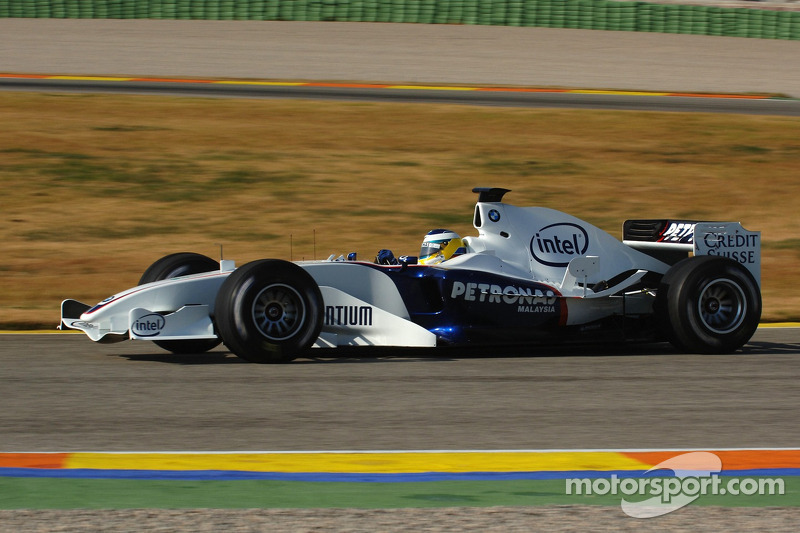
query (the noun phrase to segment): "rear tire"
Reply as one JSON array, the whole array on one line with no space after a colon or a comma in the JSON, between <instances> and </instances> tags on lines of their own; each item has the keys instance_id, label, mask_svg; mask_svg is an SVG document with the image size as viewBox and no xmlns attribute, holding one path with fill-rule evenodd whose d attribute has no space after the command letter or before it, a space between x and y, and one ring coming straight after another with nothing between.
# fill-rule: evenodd
<instances>
[{"instance_id":1,"label":"rear tire","mask_svg":"<svg viewBox=\"0 0 800 533\"><path fill-rule=\"evenodd\" d=\"M248 361L258 363L284 363L292 360L312 346L318 337L322 327L324 307L321 292L316 282L305 270L293 263L274 259L267 259L249 263L234 271L225 281L218 292L215 307L215 318L218 331L226 346L238 356Z\"/></svg>"},{"instance_id":2,"label":"rear tire","mask_svg":"<svg viewBox=\"0 0 800 533\"><path fill-rule=\"evenodd\" d=\"M747 343L756 331L761 316L762 304L759 286L748 270L738 263L730 259L716 256L698 256L682 260L668 271L661 282L655 304L655 312L660 324L664 325L666 337L677 348L685 352L713 354L730 353Z\"/></svg>"},{"instance_id":3,"label":"rear tire","mask_svg":"<svg viewBox=\"0 0 800 533\"><path fill-rule=\"evenodd\" d=\"M220 266L218 262L204 255L188 252L182 252L165 256L154 263L145 271L139 281L139 286L147 283L189 275L219 270ZM206 352L221 344L221 339L196 339L194 340L175 340L153 341L157 346L176 354L189 354Z\"/></svg>"}]
</instances>

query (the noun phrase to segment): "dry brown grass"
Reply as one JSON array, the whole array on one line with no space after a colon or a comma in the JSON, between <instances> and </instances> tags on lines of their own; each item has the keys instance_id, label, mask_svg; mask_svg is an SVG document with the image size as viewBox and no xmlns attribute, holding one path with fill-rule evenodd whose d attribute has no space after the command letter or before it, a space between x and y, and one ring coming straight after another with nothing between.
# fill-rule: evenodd
<instances>
[{"instance_id":1,"label":"dry brown grass","mask_svg":"<svg viewBox=\"0 0 800 533\"><path fill-rule=\"evenodd\" d=\"M0 325L56 325L60 299L69 296L92 303L135 283L149 263L167 253L190 250L217 256L217 243L225 243L225 256L241 262L264 257L290 258L290 235L294 259L307 258L318 257L352 250L369 259L381 247L414 254L425 231L440 225L472 235L473 186L502 186L515 190L506 198L517 205L543 205L573 213L619 236L622 220L641 217L680 217L733 220L763 232L764 319L771 320L800 319L800 290L795 284L800 243L795 226L800 199L800 120L796 118L734 115L522 109L433 105L214 99L97 95L0 94L0 178L3 184Z\"/></svg>"}]
</instances>

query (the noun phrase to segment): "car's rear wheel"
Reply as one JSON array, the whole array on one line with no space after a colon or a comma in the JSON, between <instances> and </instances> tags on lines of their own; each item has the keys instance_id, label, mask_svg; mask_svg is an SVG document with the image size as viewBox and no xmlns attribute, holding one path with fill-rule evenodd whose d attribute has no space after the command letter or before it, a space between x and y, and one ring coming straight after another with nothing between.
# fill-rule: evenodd
<instances>
[{"instance_id":1,"label":"car's rear wheel","mask_svg":"<svg viewBox=\"0 0 800 533\"><path fill-rule=\"evenodd\" d=\"M234 271L223 284L218 293L215 305L215 318L218 331L227 347L238 356L250 362L263 363L278 363L289 362L311 346L319 335L322 325L324 308L320 289L312 277L300 267L292 263L274 259L267 259L249 263Z\"/></svg>"},{"instance_id":2,"label":"car's rear wheel","mask_svg":"<svg viewBox=\"0 0 800 533\"><path fill-rule=\"evenodd\" d=\"M139 281L139 285L147 283L189 275L219 270L219 263L205 255L188 252L181 252L168 255L153 263L144 273ZM222 343L219 339L191 339L189 340L176 340L152 341L158 346L171 352L178 354L205 353Z\"/></svg>"},{"instance_id":3,"label":"car's rear wheel","mask_svg":"<svg viewBox=\"0 0 800 533\"><path fill-rule=\"evenodd\" d=\"M730 259L716 256L699 256L686 259L673 266L662 279L655 304L656 316L664 328L666 336L672 344L683 351L694 353L729 353L739 348L749 341L756 330L760 319L762 306L760 291L757 283L748 270L738 263Z\"/></svg>"}]
</instances>

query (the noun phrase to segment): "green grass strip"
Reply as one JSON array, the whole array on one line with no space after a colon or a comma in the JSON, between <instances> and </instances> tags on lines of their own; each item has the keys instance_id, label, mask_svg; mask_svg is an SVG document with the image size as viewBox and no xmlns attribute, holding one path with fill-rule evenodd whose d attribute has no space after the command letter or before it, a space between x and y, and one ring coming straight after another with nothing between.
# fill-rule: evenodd
<instances>
[{"instance_id":1,"label":"green grass strip","mask_svg":"<svg viewBox=\"0 0 800 533\"><path fill-rule=\"evenodd\" d=\"M587 505L619 506L623 495L566 495L566 480L454 481L396 483L355 483L246 480L236 481L170 481L40 478L10 478L0 478L0 509L116 509L139 508L374 508ZM724 496L702 495L691 504L737 507L789 506L800 507L800 477L785 477L785 495ZM644 496L628 496L628 501L642 501Z\"/></svg>"}]
</instances>

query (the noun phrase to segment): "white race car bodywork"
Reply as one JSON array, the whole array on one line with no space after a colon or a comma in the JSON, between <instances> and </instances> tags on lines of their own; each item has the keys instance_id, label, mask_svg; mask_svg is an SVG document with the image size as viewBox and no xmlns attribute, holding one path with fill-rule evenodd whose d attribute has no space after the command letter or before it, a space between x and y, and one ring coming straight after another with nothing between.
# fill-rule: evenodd
<instances>
[{"instance_id":1,"label":"white race car bodywork","mask_svg":"<svg viewBox=\"0 0 800 533\"><path fill-rule=\"evenodd\" d=\"M744 266L760 284L760 233L745 231L739 223L687 223L674 235L667 234L663 240L621 241L589 223L559 211L538 207L518 207L501 202L505 189L475 189L482 194L476 206L473 224L479 235L463 238L466 253L432 267L406 263L388 266L338 259L294 263L313 277L324 300L323 322L315 347L356 346L435 346L450 322L455 328L466 312L481 306L517 320L523 314L541 321L541 315L550 315L555 326L579 326L614 316L642 317L653 313L654 291L642 285L644 279L664 276L672 266L648 253L652 250L727 256ZM232 261L222 261L219 270L147 283L116 294L91 308L73 300L63 301L61 327L82 330L94 341L216 339L215 304L220 288L235 269ZM436 280L437 291L425 290L438 300L422 313L415 307L405 289L413 280L427 277Z\"/></svg>"},{"instance_id":2,"label":"white race car bodywork","mask_svg":"<svg viewBox=\"0 0 800 533\"><path fill-rule=\"evenodd\" d=\"M233 262L226 261L223 267L232 269L158 281L133 288L113 296L82 313L79 319L62 318L63 326L84 331L93 341L148 340L180 340L217 338L211 318L214 314L215 299L220 287L232 271ZM384 276L372 269L355 264L319 263L299 263L313 274L317 274L325 304L325 326L315 346L323 347L375 345L384 346L432 347L436 345L435 335L411 322L403 301L394 285ZM322 283L341 283L339 289Z\"/></svg>"}]
</instances>

